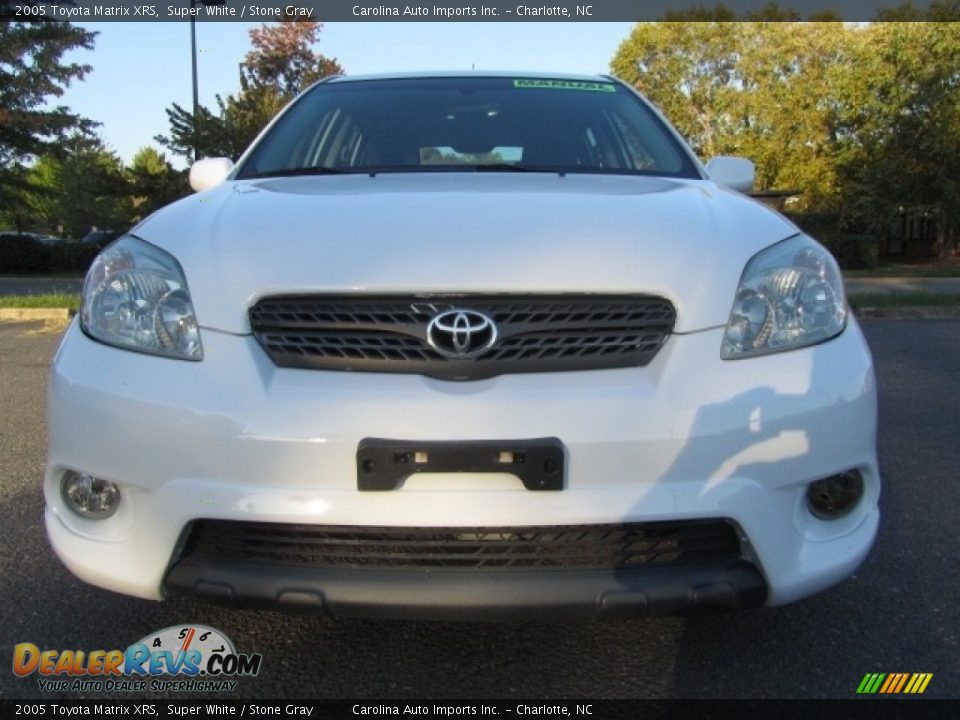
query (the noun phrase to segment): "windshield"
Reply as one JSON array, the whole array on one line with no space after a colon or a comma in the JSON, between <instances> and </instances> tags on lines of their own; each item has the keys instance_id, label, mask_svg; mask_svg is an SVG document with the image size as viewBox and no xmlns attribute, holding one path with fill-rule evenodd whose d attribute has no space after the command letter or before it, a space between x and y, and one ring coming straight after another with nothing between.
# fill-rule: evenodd
<instances>
[{"instance_id":1,"label":"windshield","mask_svg":"<svg viewBox=\"0 0 960 720\"><path fill-rule=\"evenodd\" d=\"M236 174L237 179L268 176L344 172L529 171L643 174L700 178L687 153L662 123L632 92L615 82L524 78L454 77L329 82L317 85L296 102L260 141Z\"/></svg>"}]
</instances>

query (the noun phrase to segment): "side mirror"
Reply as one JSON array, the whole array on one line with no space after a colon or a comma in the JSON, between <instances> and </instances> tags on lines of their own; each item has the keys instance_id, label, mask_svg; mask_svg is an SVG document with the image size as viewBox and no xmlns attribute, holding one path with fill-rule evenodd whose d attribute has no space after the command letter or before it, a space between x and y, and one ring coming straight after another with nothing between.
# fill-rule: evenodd
<instances>
[{"instance_id":1,"label":"side mirror","mask_svg":"<svg viewBox=\"0 0 960 720\"><path fill-rule=\"evenodd\" d=\"M234 167L233 163L229 158L215 157L213 158L204 158L196 162L191 166L189 174L189 183L194 191L199 192L215 187L224 181Z\"/></svg>"},{"instance_id":2,"label":"side mirror","mask_svg":"<svg viewBox=\"0 0 960 720\"><path fill-rule=\"evenodd\" d=\"M748 192L752 190L755 178L755 166L751 161L743 158L728 156L717 156L707 162L705 168L711 179L717 183L740 192Z\"/></svg>"}]
</instances>

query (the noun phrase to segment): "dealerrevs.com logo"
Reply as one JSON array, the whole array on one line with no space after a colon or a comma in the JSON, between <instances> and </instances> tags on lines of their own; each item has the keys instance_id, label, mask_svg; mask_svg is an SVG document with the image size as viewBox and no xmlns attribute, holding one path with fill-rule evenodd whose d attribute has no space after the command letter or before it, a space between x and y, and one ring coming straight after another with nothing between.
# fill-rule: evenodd
<instances>
[{"instance_id":1,"label":"dealerrevs.com logo","mask_svg":"<svg viewBox=\"0 0 960 720\"><path fill-rule=\"evenodd\" d=\"M232 678L256 676L260 670L263 655L256 653L237 653L231 640L221 632L213 628L198 625L170 626L147 636L123 650L74 650L42 649L32 643L19 643L14 647L13 672L20 677L36 676L41 691L222 691L233 691L239 682Z\"/></svg>"}]
</instances>

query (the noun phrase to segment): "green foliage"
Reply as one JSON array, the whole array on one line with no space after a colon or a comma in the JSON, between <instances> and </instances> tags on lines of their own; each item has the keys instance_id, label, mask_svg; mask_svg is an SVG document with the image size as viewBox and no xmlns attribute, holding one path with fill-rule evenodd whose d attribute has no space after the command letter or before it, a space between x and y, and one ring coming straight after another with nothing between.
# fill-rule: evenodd
<instances>
[{"instance_id":1,"label":"green foliage","mask_svg":"<svg viewBox=\"0 0 960 720\"><path fill-rule=\"evenodd\" d=\"M46 107L50 97L60 97L71 81L82 78L91 68L87 65L62 62L63 54L77 48L92 49L95 34L70 24L49 22L35 23L8 22L0 24L0 167L8 168L14 163L56 148L56 143L69 132L91 124L63 107Z\"/></svg>"},{"instance_id":2,"label":"green foliage","mask_svg":"<svg viewBox=\"0 0 960 720\"><path fill-rule=\"evenodd\" d=\"M944 253L960 235L960 23L895 22L874 24L862 30L853 57L857 77L848 77L844 103L837 112L839 158L838 169L842 184L837 197L846 214L866 220L872 227L882 231L894 221L902 209L929 214L937 219L940 252Z\"/></svg>"},{"instance_id":3,"label":"green foliage","mask_svg":"<svg viewBox=\"0 0 960 720\"><path fill-rule=\"evenodd\" d=\"M0 308L66 308L75 312L79 310L80 298L79 294L63 293L51 293L47 294L10 296L0 296Z\"/></svg>"},{"instance_id":4,"label":"green foliage","mask_svg":"<svg viewBox=\"0 0 960 720\"><path fill-rule=\"evenodd\" d=\"M702 157L729 154L749 156L757 165L758 187L800 190L805 203L814 206L834 192L835 178L830 156L832 151L831 99L834 68L846 62L843 38L844 26L835 23L748 22L640 23L621 45L612 62L613 71L656 103ZM777 17L770 7L763 14L767 17Z\"/></svg>"},{"instance_id":5,"label":"green foliage","mask_svg":"<svg viewBox=\"0 0 960 720\"><path fill-rule=\"evenodd\" d=\"M174 103L167 111L170 127L170 136L157 136L155 140L176 155L192 159L195 140L201 157L221 156L237 159L260 131L282 108L300 92L321 78L344 72L336 61L313 50L318 41L322 25L316 22L283 22L273 26L265 25L250 31L252 47L240 67L240 92L235 95L216 96L217 112L201 106L195 119L190 111Z\"/></svg>"},{"instance_id":6,"label":"green foliage","mask_svg":"<svg viewBox=\"0 0 960 720\"><path fill-rule=\"evenodd\" d=\"M0 22L0 226L79 237L94 227L123 229L129 226L136 210L141 216L186 193L184 176L174 171L162 156L137 158L129 173L115 154L109 151L91 131L95 124L62 107L50 105L72 81L80 80L91 70L88 65L64 61L65 54L75 49L92 49L95 34L67 23L47 22L28 23ZM70 246L40 246L23 238L3 247L7 272L19 267L31 272L78 270L87 263L88 249Z\"/></svg>"},{"instance_id":7,"label":"green foliage","mask_svg":"<svg viewBox=\"0 0 960 720\"><path fill-rule=\"evenodd\" d=\"M6 168L0 168L0 230L13 229L20 231L27 231L36 229L33 216L32 207L36 198L47 193L45 188L35 186L31 180L26 168L19 167L14 169Z\"/></svg>"},{"instance_id":8,"label":"green foliage","mask_svg":"<svg viewBox=\"0 0 960 720\"><path fill-rule=\"evenodd\" d=\"M842 212L825 212L787 213L788 217L799 226L802 230L822 243L830 250L843 269L866 269L875 267L879 260L880 237L876 232L871 232L863 225L851 225L849 219Z\"/></svg>"},{"instance_id":9,"label":"green foliage","mask_svg":"<svg viewBox=\"0 0 960 720\"><path fill-rule=\"evenodd\" d=\"M87 136L75 135L63 143L63 152L55 155L44 155L30 169L28 175L34 190L28 201L35 224L59 235L81 237L93 227L104 228L124 228L129 226L132 213L131 189L123 164L115 154L107 150L99 139Z\"/></svg>"},{"instance_id":10,"label":"green foliage","mask_svg":"<svg viewBox=\"0 0 960 720\"><path fill-rule=\"evenodd\" d=\"M50 100L61 96L71 81L82 79L91 68L87 65L63 62L64 53L80 48L92 49L95 34L67 23L53 22L24 23L7 21L0 23L0 221L20 228L27 221L23 208L24 201L34 190L26 175L27 162L41 153L59 152L59 143L69 132L89 130L94 124L78 116L62 106L48 106Z\"/></svg>"},{"instance_id":11,"label":"green foliage","mask_svg":"<svg viewBox=\"0 0 960 720\"><path fill-rule=\"evenodd\" d=\"M273 26L265 25L250 31L251 49L244 58L243 73L248 86L274 89L278 95L292 97L323 77L343 73L342 69L336 61L315 52L312 48L318 42L322 24L318 22L287 21Z\"/></svg>"},{"instance_id":12,"label":"green foliage","mask_svg":"<svg viewBox=\"0 0 960 720\"><path fill-rule=\"evenodd\" d=\"M145 146L137 152L128 171L128 176L132 195L131 204L137 218L142 218L188 194L189 189L185 172L175 170L167 160L164 154L149 146Z\"/></svg>"},{"instance_id":13,"label":"green foliage","mask_svg":"<svg viewBox=\"0 0 960 720\"><path fill-rule=\"evenodd\" d=\"M228 103L232 104L236 101L231 95L225 100L218 95L216 99L219 109L217 115L204 106L199 106L196 121L190 111L174 103L166 111L171 128L169 137L160 135L153 139L174 154L189 159L193 158L195 135L200 157L223 157L238 158L255 135L247 124L237 122L228 108Z\"/></svg>"},{"instance_id":14,"label":"green foliage","mask_svg":"<svg viewBox=\"0 0 960 720\"><path fill-rule=\"evenodd\" d=\"M640 90L664 111L702 157L733 153L751 158L757 165L757 187L801 191L798 209L835 212L839 219L833 242L850 263L870 262L866 240L838 240L864 233L880 238L902 207L936 216L942 252L960 237L960 22L882 22L856 26L833 22L766 22L797 18L772 4L752 15L753 22L730 22L734 15L722 6L670 14L670 19L696 22L639 23L620 46L611 63L614 73ZM924 11L905 5L884 12L884 18L960 20L959 0L936 0Z\"/></svg>"},{"instance_id":15,"label":"green foliage","mask_svg":"<svg viewBox=\"0 0 960 720\"><path fill-rule=\"evenodd\" d=\"M862 270L877 267L879 260L879 242L877 236L872 234L859 234L847 232L821 234L818 239L829 249L843 269Z\"/></svg>"},{"instance_id":16,"label":"green foliage","mask_svg":"<svg viewBox=\"0 0 960 720\"><path fill-rule=\"evenodd\" d=\"M836 234L845 230L841 213L832 211L808 212L799 213L788 211L783 213L805 232L814 237L829 234Z\"/></svg>"},{"instance_id":17,"label":"green foliage","mask_svg":"<svg viewBox=\"0 0 960 720\"><path fill-rule=\"evenodd\" d=\"M17 210L20 215L21 227L67 238L81 238L93 229L121 231L158 209L188 194L186 172L174 170L163 154L151 147L140 148L129 168L96 137L77 135L64 142L59 153L42 155L27 171ZM84 270L96 251L96 246L65 243L46 248L33 248L28 245L15 250L16 259L9 261L20 268L17 272L74 272ZM15 224L0 216L0 227Z\"/></svg>"}]
</instances>

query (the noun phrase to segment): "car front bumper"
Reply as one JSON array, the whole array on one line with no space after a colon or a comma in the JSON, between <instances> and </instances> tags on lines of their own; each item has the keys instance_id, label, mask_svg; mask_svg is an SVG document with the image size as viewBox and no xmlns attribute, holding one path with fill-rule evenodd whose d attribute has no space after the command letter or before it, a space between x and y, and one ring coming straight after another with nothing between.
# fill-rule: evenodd
<instances>
[{"instance_id":1,"label":"car front bumper","mask_svg":"<svg viewBox=\"0 0 960 720\"><path fill-rule=\"evenodd\" d=\"M168 591L197 591L198 581L232 588L233 599L256 605L326 605L331 612L442 616L547 609L668 611L702 604L734 607L764 602L775 606L817 592L847 577L863 561L877 533L880 484L875 451L876 394L871 358L854 320L835 340L801 350L738 361L719 360L722 328L672 336L649 366L616 370L514 375L462 383L412 376L275 368L252 337L203 330L205 359L197 364L126 352L93 342L73 322L55 357L50 383L49 458L45 481L46 525L53 548L72 573L93 584L144 598L159 599ZM243 568L198 567L169 574L185 527L199 518L278 523L396 527L482 527L629 523L728 517L741 529L745 553L743 566L652 570L635 574L582 572L560 593L562 574L481 572L471 576L423 573L405 578L368 570L316 573L306 579ZM355 454L361 440L369 437L456 441L557 437L563 442L568 462L562 491L528 491L512 474L434 473L413 476L395 491L359 492ZM123 497L116 513L102 522L80 518L64 506L59 481L68 468L117 482ZM852 468L861 470L866 494L849 515L830 521L816 519L806 508L808 482Z\"/></svg>"}]
</instances>

